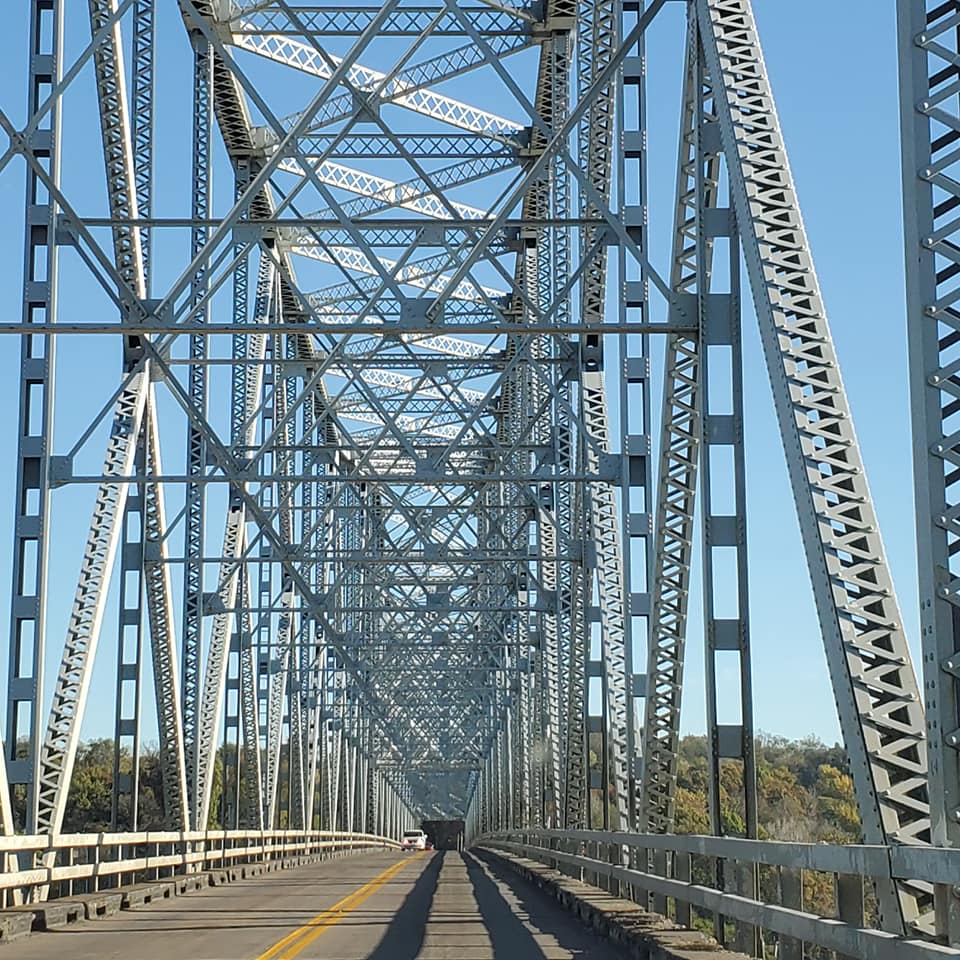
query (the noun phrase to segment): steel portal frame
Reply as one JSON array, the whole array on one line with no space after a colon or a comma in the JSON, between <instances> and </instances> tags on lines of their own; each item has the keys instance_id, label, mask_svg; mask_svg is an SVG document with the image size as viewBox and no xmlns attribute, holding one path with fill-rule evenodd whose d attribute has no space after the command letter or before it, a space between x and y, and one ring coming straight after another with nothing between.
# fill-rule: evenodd
<instances>
[{"instance_id":1,"label":"steel portal frame","mask_svg":"<svg viewBox=\"0 0 960 960\"><path fill-rule=\"evenodd\" d=\"M417 817L467 817L474 833L535 826L583 828L599 788L603 827L672 831L688 593L698 496L701 500L714 831L719 832L719 765L740 760L747 837L756 836L739 312L740 248L752 291L835 696L867 843L930 843L957 844L959 714L951 568L952 262L956 4L901 0L908 241L927 702L923 710L807 242L749 0L568 0L319 6L296 2L90 0L80 56L65 58L63 0L30 0L30 97L24 126L0 113L8 140L0 170L18 155L28 170L22 322L0 328L21 337L17 484L5 760L0 767L3 832L16 830L9 787L24 792L27 830L60 830L116 566L120 566L115 773L132 750L130 782L117 780L114 821L136 831L140 735L152 718L142 680L151 671L169 825L397 831ZM687 55L672 271L660 276L648 222L645 34L666 7L687 10ZM52 702L43 701L52 505L63 488L78 493L95 486L92 520ZM120 338L118 380L63 449L53 447L55 333ZM90 66L94 74L105 188L99 207L61 186L61 110ZM191 132L182 148L155 140L156 92L179 62L189 63ZM879 878L878 893L886 930L930 929L931 890L920 883ZM56 301L59 259L85 266L101 300L84 318ZM717 652L738 654L737 726L718 724ZM652 443L649 334L667 336L661 439ZM155 186L177 158L190 164L182 213L166 217ZM739 595L734 618L717 615L714 568L731 568ZM733 410L714 410L706 400L711 376L733 383ZM179 50L158 45L156 19L171 16L185 26ZM958 939L956 903L937 887L941 934ZM735 508L722 514L710 498L724 459ZM600 733L600 783L589 766L590 733ZM90 449L107 434L103 469L90 468ZM727 250L728 276L714 277L716 247Z\"/></svg>"}]
</instances>

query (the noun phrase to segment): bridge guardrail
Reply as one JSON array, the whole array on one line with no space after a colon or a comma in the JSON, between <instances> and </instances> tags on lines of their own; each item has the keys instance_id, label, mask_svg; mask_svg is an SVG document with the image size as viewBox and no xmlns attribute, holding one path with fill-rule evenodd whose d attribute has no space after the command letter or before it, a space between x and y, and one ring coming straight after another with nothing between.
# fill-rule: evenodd
<instances>
[{"instance_id":1,"label":"bridge guardrail","mask_svg":"<svg viewBox=\"0 0 960 960\"><path fill-rule=\"evenodd\" d=\"M652 900L653 909L689 927L693 908L778 935L780 960L803 957L802 944L822 947L842 955L870 960L937 960L960 956L960 951L923 939L914 939L864 927L864 880L889 876L951 886L951 895L960 894L960 849L911 846L885 846L794 843L692 835L659 835L593 831L529 830L483 835L472 841L476 845L499 849L557 867L570 868L645 892ZM784 903L769 904L738 892L724 891L693 882L692 857L733 865L732 875L742 868L773 867L789 881L781 887ZM837 917L820 916L804 911L802 879L803 870L837 876Z\"/></svg>"},{"instance_id":2,"label":"bridge guardrail","mask_svg":"<svg viewBox=\"0 0 960 960\"><path fill-rule=\"evenodd\" d=\"M399 848L399 843L392 838L371 834L324 831L235 831L150 831L134 833L116 833L0 836L0 906L34 898L45 899L51 887L55 894L74 895L74 885L81 882L89 893L120 885L125 875L148 879L158 879L252 863L327 852L345 852L375 848Z\"/></svg>"}]
</instances>

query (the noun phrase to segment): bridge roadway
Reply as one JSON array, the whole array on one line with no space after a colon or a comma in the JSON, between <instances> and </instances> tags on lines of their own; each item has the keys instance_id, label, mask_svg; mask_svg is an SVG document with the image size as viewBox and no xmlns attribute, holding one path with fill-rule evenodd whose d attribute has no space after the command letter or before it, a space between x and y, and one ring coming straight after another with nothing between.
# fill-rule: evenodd
<instances>
[{"instance_id":1,"label":"bridge roadway","mask_svg":"<svg viewBox=\"0 0 960 960\"><path fill-rule=\"evenodd\" d=\"M216 887L137 910L38 934L3 948L4 960L319 960L571 960L624 960L625 954L601 941L548 896L494 860L482 860L469 852L401 853L391 851L359 855Z\"/></svg>"}]
</instances>

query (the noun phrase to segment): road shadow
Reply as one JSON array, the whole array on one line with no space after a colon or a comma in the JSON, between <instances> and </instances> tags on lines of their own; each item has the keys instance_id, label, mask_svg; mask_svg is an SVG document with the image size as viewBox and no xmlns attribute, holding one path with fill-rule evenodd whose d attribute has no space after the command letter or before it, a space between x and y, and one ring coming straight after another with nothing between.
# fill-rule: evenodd
<instances>
[{"instance_id":1,"label":"road shadow","mask_svg":"<svg viewBox=\"0 0 960 960\"><path fill-rule=\"evenodd\" d=\"M555 900L528 883L495 860L476 851L462 853L474 890L474 895L493 947L493 960L544 960L547 956L514 908L504 897L495 880L509 888L530 924L538 933L550 935L560 949L567 951L571 960L618 960L627 956L613 945L605 943L573 917L565 913Z\"/></svg>"},{"instance_id":2,"label":"road shadow","mask_svg":"<svg viewBox=\"0 0 960 960\"><path fill-rule=\"evenodd\" d=\"M391 921L377 947L367 955L367 960L415 960L422 949L430 910L437 887L445 853L441 851L435 854L421 874Z\"/></svg>"}]
</instances>

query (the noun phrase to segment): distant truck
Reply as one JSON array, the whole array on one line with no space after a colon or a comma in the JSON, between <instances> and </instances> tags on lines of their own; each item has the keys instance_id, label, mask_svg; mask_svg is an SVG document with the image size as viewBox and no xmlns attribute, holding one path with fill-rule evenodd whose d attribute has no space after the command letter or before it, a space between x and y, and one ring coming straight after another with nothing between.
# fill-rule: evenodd
<instances>
[{"instance_id":1,"label":"distant truck","mask_svg":"<svg viewBox=\"0 0 960 960\"><path fill-rule=\"evenodd\" d=\"M428 820L422 822L422 828L432 841L436 850L462 850L464 845L465 825L464 820Z\"/></svg>"}]
</instances>

